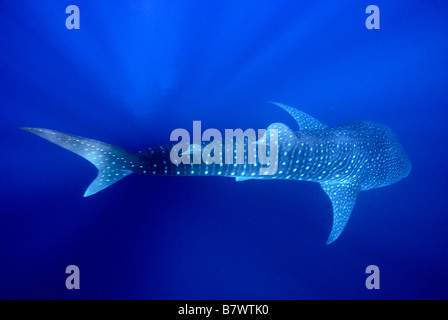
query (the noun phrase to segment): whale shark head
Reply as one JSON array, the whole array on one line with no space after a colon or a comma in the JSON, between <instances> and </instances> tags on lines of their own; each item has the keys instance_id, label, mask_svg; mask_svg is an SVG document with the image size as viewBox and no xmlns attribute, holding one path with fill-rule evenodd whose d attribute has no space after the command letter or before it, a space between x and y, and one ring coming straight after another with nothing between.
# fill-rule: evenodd
<instances>
[{"instance_id":1,"label":"whale shark head","mask_svg":"<svg viewBox=\"0 0 448 320\"><path fill-rule=\"evenodd\" d=\"M327 244L334 242L342 233L352 212L360 191L387 186L407 177L411 170L411 163L400 142L391 129L380 123L365 121L352 123L336 127L329 127L304 112L280 103L273 103L288 112L296 121L299 126L299 130L293 137L295 144L303 144L305 140L309 149L314 149L309 154L322 156L310 156L310 161L307 172L301 174L303 180L319 182L331 201L333 209L333 226ZM292 158L292 162L298 160Z\"/></svg>"}]
</instances>

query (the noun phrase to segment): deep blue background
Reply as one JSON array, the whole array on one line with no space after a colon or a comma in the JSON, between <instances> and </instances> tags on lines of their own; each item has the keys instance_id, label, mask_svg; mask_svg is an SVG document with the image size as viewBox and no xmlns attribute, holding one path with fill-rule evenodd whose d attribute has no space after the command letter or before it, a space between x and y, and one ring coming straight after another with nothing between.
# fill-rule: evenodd
<instances>
[{"instance_id":1,"label":"deep blue background","mask_svg":"<svg viewBox=\"0 0 448 320\"><path fill-rule=\"evenodd\" d=\"M448 298L447 126L448 110L448 3L441 1L266 1L153 0L149 1L0 1L0 298L60 298L231 299ZM112 143L134 151L167 143L174 128L192 129L192 120L201 120L204 128L266 128L271 122L283 122L296 129L292 117L266 101L278 101L300 108L330 126L361 120L373 120L389 125L399 137L413 162L411 176L391 186L361 193L345 232L333 245L325 245L331 226L331 203L318 184L292 181L249 181L237 183L229 178L130 176L95 196L83 198L83 192L96 175L96 169L82 158L16 128L25 125L59 130ZM370 291L365 288L365 268L372 263L381 269L381 289ZM72 263L81 269L81 290L65 289L65 268ZM374 3L381 9L381 30L367 30L365 8ZM65 8L71 4L80 6L81 30L67 30Z\"/></svg>"}]
</instances>

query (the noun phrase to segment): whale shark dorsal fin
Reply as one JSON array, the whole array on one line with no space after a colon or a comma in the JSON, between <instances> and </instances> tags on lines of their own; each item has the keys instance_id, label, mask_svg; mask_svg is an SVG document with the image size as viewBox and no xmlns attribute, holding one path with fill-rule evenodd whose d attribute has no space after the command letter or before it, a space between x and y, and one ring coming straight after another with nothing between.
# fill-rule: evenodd
<instances>
[{"instance_id":1,"label":"whale shark dorsal fin","mask_svg":"<svg viewBox=\"0 0 448 320\"><path fill-rule=\"evenodd\" d=\"M349 219L357 198L360 188L356 185L345 183L321 183L322 187L329 197L332 203L333 209L333 223L331 232L329 237L327 241L327 244L334 242L340 235L343 231Z\"/></svg>"},{"instance_id":2,"label":"whale shark dorsal fin","mask_svg":"<svg viewBox=\"0 0 448 320\"><path fill-rule=\"evenodd\" d=\"M315 130L324 129L328 127L328 126L317 120L311 116L299 110L281 103L273 102L269 102L276 105L282 108L286 111L295 119L299 126L300 130Z\"/></svg>"}]
</instances>

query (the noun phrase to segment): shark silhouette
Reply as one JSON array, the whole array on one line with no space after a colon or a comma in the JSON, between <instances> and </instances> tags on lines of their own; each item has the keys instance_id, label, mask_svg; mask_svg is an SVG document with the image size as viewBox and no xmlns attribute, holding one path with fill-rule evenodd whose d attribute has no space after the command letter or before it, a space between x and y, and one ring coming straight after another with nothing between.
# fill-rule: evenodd
<instances>
[{"instance_id":1,"label":"shark silhouette","mask_svg":"<svg viewBox=\"0 0 448 320\"><path fill-rule=\"evenodd\" d=\"M412 164L397 138L387 126L378 123L365 121L352 123L334 127L329 127L303 112L280 103L274 103L288 112L298 123L299 131L294 132L283 123L270 124L266 133L273 129L278 130L278 168L274 175L261 175L259 170L263 165L255 163L249 165L246 154L244 163L222 164L211 163L189 164L175 164L170 161L170 152L174 145L151 148L136 153L102 142L46 129L26 127L22 129L35 134L83 157L95 165L99 172L97 177L86 190L84 196L91 196L132 173L155 175L174 175L187 176L191 175L222 176L232 177L239 181L251 179L282 179L312 181L320 183L323 189L330 198L333 208L333 226L326 244L334 242L340 235L346 226L360 191L386 186L395 183L408 175ZM251 145L245 140L246 147L255 147L263 143L269 146L266 135ZM200 149L205 147L204 142Z\"/></svg>"}]
</instances>

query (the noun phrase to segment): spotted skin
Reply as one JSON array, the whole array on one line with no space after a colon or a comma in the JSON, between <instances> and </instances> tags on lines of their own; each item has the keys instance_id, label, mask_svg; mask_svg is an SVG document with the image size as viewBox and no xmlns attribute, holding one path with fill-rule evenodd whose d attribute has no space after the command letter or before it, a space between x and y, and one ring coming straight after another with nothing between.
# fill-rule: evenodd
<instances>
[{"instance_id":1,"label":"spotted skin","mask_svg":"<svg viewBox=\"0 0 448 320\"><path fill-rule=\"evenodd\" d=\"M232 177L239 181L251 179L278 179L311 181L320 183L332 202L333 210L333 226L327 244L332 243L338 238L344 229L351 214L360 191L386 186L396 182L407 176L411 169L411 164L399 141L389 128L379 123L365 121L353 123L331 128L303 112L280 103L273 103L291 114L299 126L299 131L294 132L284 124L280 123L271 124L266 131L266 135L257 140L252 135L244 138L244 153L237 154L236 139L223 141L221 149L215 148L213 153L223 160L219 163L202 161L198 164L193 163L194 155L201 155L208 143L203 143L190 148L186 153L190 159L190 163L175 162L171 161L170 154L173 149L182 156L184 151L175 145L159 146L134 153L118 147L98 141L46 129L34 128L21 128L82 156L98 168L98 175L85 192L84 196L89 196L98 192L132 173L173 176L219 176ZM272 157L268 164L264 164L258 156L258 150L262 144L266 146L266 155L270 157L272 143L276 143L278 157ZM279 133L277 142L269 139L271 132ZM270 166L277 168L273 174L267 174ZM233 155L226 162L225 154ZM249 157L252 150L255 158ZM228 147L233 146L233 153Z\"/></svg>"}]
</instances>

